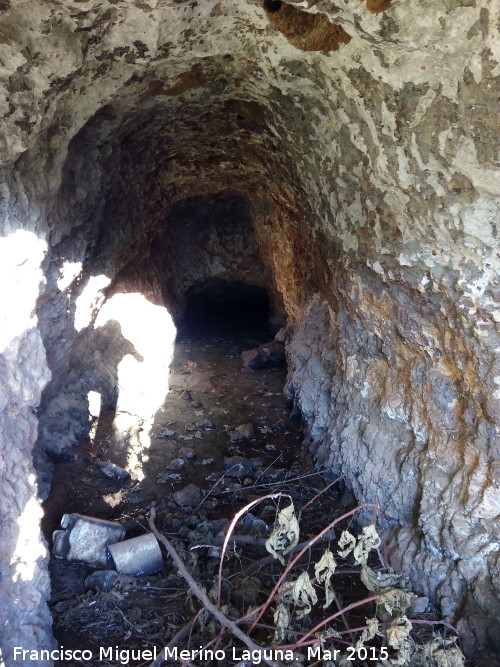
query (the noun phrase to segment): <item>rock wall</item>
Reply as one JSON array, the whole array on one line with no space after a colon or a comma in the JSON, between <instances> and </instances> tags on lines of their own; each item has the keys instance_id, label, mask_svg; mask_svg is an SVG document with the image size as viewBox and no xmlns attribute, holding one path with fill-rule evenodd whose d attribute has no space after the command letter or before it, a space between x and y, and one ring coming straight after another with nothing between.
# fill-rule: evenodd
<instances>
[{"instance_id":1,"label":"rock wall","mask_svg":"<svg viewBox=\"0 0 500 667\"><path fill-rule=\"evenodd\" d=\"M34 239L14 266L30 272L34 293L26 294L18 283L11 296L31 318L7 340L2 359L3 410L6 462L19 458L22 508L7 494L1 500L12 529L3 544L2 567L10 568L11 554L20 554L15 528L26 506L36 520L36 490L30 476L36 417L31 412L51 371L53 376L39 407L38 481L46 492L50 472L43 450L67 447L88 427L87 392L96 390L110 403L117 399L115 374L101 374L102 359L133 356L130 340L96 330L100 308L117 293L142 294L151 305L182 309L181 265L160 251L170 218L198 197L210 201L230 191L247 203L257 241L234 276L264 276L276 304L283 303L295 334L289 348L289 386L309 423L312 449L320 465L343 470L348 485L360 500L378 497L384 509L393 563L409 569L449 618L460 622L467 649L498 645L492 629L498 622L498 433L500 410L498 247L497 103L499 66L498 9L494 0L356 0L220 1L176 2L9 0L0 3L0 164L2 168L1 239L8 256L17 229ZM34 642L42 646L50 642L42 548L32 550L33 579L18 596L18 607L6 610L16 628L26 622L41 630ZM200 249L200 272L187 275L188 282L202 276L212 264ZM241 243L229 252L241 258ZM11 479L5 466L0 481ZM10 321L12 307L1 310ZM259 271L249 270L254 257Z\"/></svg>"},{"instance_id":2,"label":"rock wall","mask_svg":"<svg viewBox=\"0 0 500 667\"><path fill-rule=\"evenodd\" d=\"M0 241L0 273L4 287L0 293L0 444L1 460L0 469L1 501L0 578L2 590L2 604L0 610L0 656L12 656L13 646L29 645L46 647L52 642L49 632L51 621L46 602L49 583L46 546L40 537L39 525L42 512L36 497L36 474L33 465L32 451L37 435L36 407L39 403L42 389L50 377L41 336L36 326L34 311L40 283L43 278L40 266L46 244L30 232L19 230Z\"/></svg>"}]
</instances>

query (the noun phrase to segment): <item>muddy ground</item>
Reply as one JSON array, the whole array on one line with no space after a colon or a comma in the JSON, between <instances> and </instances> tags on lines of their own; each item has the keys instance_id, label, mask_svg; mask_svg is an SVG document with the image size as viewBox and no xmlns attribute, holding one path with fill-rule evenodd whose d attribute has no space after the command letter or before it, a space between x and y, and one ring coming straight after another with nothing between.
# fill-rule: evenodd
<instances>
[{"instance_id":1,"label":"muddy ground","mask_svg":"<svg viewBox=\"0 0 500 667\"><path fill-rule=\"evenodd\" d=\"M324 488L330 479L326 470L319 475L304 450L300 415L286 406L283 391L286 368L253 371L242 367L240 353L264 341L269 332L232 333L188 331L179 336L170 370L169 392L151 427L149 437L118 438L113 431L114 413L101 414L90 440L70 454L69 460L55 466L52 492L45 506L44 531L49 545L63 513L77 513L119 522L127 528L127 538L147 533L151 502L157 505L156 527L172 542L195 579L214 598L222 541L232 518L242 506L260 497L280 491L292 495L297 511ZM191 650L206 647L226 651L227 658L211 660L205 655L185 662L192 665L235 665L242 646L220 630L220 626L199 605L168 556L163 552L163 570L151 576L119 575L110 590L87 589L83 582L97 568L51 556L52 600L55 635L60 645L67 649L90 649L92 660L63 659L61 665L151 665L147 650L157 654L168 644ZM288 503L269 498L258 505L237 524L238 543L231 545L223 570L222 603L226 614L237 619L265 600L284 568L264 550L279 509ZM300 540L310 539L347 509L339 502L339 484L328 489L302 514ZM359 570L346 558L335 573L336 609L371 595L360 581ZM346 651L356 640L355 628L363 628L372 610L361 607L340 615L328 627L340 633L331 646ZM292 641L326 616L320 606L310 614L290 622L288 632L280 641ZM273 604L252 636L265 647L274 643L275 608ZM131 472L131 479L122 483L104 476L95 462L105 460L116 464ZM298 575L321 556L323 548L292 573ZM374 661L350 660L349 665L374 665ZM373 644L376 656L385 640L383 636ZM310 659L301 664L329 664L328 660ZM425 623L418 627L421 635L434 629ZM184 636L171 642L184 627ZM342 526L351 526L352 516ZM430 610L422 618L432 618Z\"/></svg>"}]
</instances>

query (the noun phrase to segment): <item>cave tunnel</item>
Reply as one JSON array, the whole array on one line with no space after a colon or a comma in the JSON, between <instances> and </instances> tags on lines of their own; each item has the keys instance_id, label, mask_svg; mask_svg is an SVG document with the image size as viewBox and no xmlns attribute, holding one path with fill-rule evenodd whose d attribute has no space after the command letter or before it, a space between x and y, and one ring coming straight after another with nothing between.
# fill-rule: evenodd
<instances>
[{"instance_id":1,"label":"cave tunnel","mask_svg":"<svg viewBox=\"0 0 500 667\"><path fill-rule=\"evenodd\" d=\"M267 332L267 337L263 336L264 340L270 336L269 327L270 312L268 295L265 288L246 284L238 281L226 281L212 278L200 280L189 288L185 295L186 308L181 327L185 331L197 331L201 333L205 330L232 332L236 331Z\"/></svg>"},{"instance_id":2,"label":"cave tunnel","mask_svg":"<svg viewBox=\"0 0 500 667\"><path fill-rule=\"evenodd\" d=\"M53 665L35 652L55 648L49 606L48 546L41 534L42 503L50 492L55 460L69 460L104 412L122 415L122 429L141 439L145 425L154 430L166 394L177 332L215 316L233 329L249 319L272 338L281 329L288 371L284 390L304 420L304 446L315 465L339 475L354 502L381 505L387 560L457 631L468 665L497 666L500 647L499 455L500 408L497 114L499 55L496 8L492 0L239 1L89 0L0 0L0 270L2 274L0 348L1 539L0 544L0 659L7 665ZM186 356L186 374L199 372ZM15 646L34 650L14 658Z\"/></svg>"}]
</instances>

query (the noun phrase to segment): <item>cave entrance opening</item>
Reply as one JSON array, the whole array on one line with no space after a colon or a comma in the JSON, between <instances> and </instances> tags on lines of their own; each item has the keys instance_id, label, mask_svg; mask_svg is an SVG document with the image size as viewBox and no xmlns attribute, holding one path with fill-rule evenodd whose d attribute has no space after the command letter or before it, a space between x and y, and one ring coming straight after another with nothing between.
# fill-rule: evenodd
<instances>
[{"instance_id":1,"label":"cave entrance opening","mask_svg":"<svg viewBox=\"0 0 500 667\"><path fill-rule=\"evenodd\" d=\"M216 278L205 278L197 281L188 289L185 295L185 311L180 326L181 331L192 336L216 335L249 336L264 340L272 336L269 321L271 309L269 296L265 288L248 284L242 281L228 280Z\"/></svg>"}]
</instances>

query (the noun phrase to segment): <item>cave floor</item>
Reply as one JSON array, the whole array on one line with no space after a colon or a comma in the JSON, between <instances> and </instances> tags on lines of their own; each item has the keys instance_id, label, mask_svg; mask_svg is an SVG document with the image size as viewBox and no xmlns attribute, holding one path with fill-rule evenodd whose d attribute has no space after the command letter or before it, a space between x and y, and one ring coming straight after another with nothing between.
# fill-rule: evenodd
<instances>
[{"instance_id":1,"label":"cave floor","mask_svg":"<svg viewBox=\"0 0 500 667\"><path fill-rule=\"evenodd\" d=\"M283 389L286 369L242 370L240 352L263 342L254 335L204 335L198 333L179 336L170 370L169 393L151 425L149 437L117 438L113 431L114 414L102 414L91 439L75 450L68 461L55 465L52 493L46 503L43 527L48 543L63 514L73 512L120 522L127 530L126 539L145 533L152 500L157 504L157 528L171 540L198 582L210 592L217 577L221 538L235 512L256 498L280 491L291 494L297 510L327 486L322 476L316 473L301 444L304 437L299 423L290 421L291 414L284 406ZM56 640L66 649L85 649L92 652L92 660L62 659L58 665L119 665L125 657L131 665L151 664L147 651L160 650L201 609L165 553L163 570L154 575L134 577L120 574L110 590L85 590L84 579L97 569L88 565L50 557L52 596L50 603ZM252 509L254 519L239 522L236 531L241 541L225 561L222 594L229 614L237 618L267 597L282 569L277 560L270 563L263 544L277 516L277 502L270 498ZM310 538L347 510L340 503L336 486L323 492L301 519L301 540ZM368 597L358 573L347 561L338 568L343 580L335 588L344 604ZM190 634L178 643L179 650L204 646L220 633L207 613L200 615ZM95 464L96 460L108 460L132 472L132 480L122 484L104 476ZM345 623L351 628L363 627L368 610L361 607L338 619L336 629L347 634ZM226 636L215 646L227 649L228 660L191 659L186 665L234 665L231 640ZM174 502L174 494L190 484L195 485L193 499L188 492L190 507ZM296 621L291 633L305 632L324 611L312 611L310 620ZM238 477L231 474L229 457L243 457L245 471ZM274 634L263 626L254 637L264 646L270 646ZM242 439L235 430L239 425L252 423L255 437ZM347 649L354 634L338 638L336 646ZM273 625L273 610L263 619ZM374 664L355 660L348 664ZM425 633L431 628L423 625L419 631Z\"/></svg>"},{"instance_id":2,"label":"cave floor","mask_svg":"<svg viewBox=\"0 0 500 667\"><path fill-rule=\"evenodd\" d=\"M266 340L257 331L234 336L215 333L202 336L196 332L178 337L170 370L168 395L155 416L148 439L140 438L119 439L114 434L115 413L101 413L92 438L75 449L66 460L55 466L51 493L44 506L43 530L50 547L52 532L57 529L63 513L77 513L119 522L127 528L127 538L144 533L151 501L157 502L157 527L174 539L185 541L178 548L193 546L193 539L206 543L212 540L203 530L224 530L236 510L258 496L298 484L295 495L311 496L324 486L323 478L312 471L312 463L304 458L300 425L290 423L290 414L284 405L283 389L286 373L285 368L254 371L242 368L240 353ZM164 646L192 612L186 604L186 584L167 566L157 575L132 577L121 574L111 591L85 591L84 579L96 569L86 564L58 559L52 555L49 566L52 584L51 608L54 619L54 633L60 645L68 649L90 649L97 659L100 647L117 647L129 650ZM124 484L103 475L94 463L99 460L106 460L132 471L132 480ZM260 459L250 473L237 477L224 473L224 458L242 456L246 461ZM195 484L202 493L197 507L178 507L171 495L189 484ZM209 556L200 577L205 586L207 574L212 579L217 558ZM238 438L236 427L253 423L255 438ZM267 524L271 527L276 513L276 504L265 506ZM261 537L257 550L250 548L249 558L266 556ZM192 552L190 564L197 571L196 559L199 553L205 560L206 550ZM105 657L85 664L120 664L114 659ZM190 534L204 525L199 537ZM69 659L60 664L82 664ZM180 458L182 469L175 468ZM129 664L142 664L140 659Z\"/></svg>"},{"instance_id":3,"label":"cave floor","mask_svg":"<svg viewBox=\"0 0 500 667\"><path fill-rule=\"evenodd\" d=\"M45 518L42 526L46 536L56 529L63 513L76 512L111 520L129 522L143 516L152 500L162 503L168 502L170 494L188 484L198 485L208 492L222 469L224 457L239 455L249 458L264 458L265 467L272 466L277 476L289 469L300 449L302 434L299 427L289 424L290 415L284 404L283 390L286 369L265 369L257 371L242 369L240 352L263 342L257 335L224 336L216 334L204 337L188 334L178 337L169 375L169 392L156 414L148 437L117 437L113 425L116 413L102 413L94 430L94 437L69 454L70 461L55 466L51 495L45 505ZM132 472L133 483L121 485L103 475L94 463L104 459ZM236 440L235 428L248 422L254 426L255 438ZM219 484L211 499L219 497L223 491ZM236 478L227 478L226 482L237 483Z\"/></svg>"}]
</instances>

